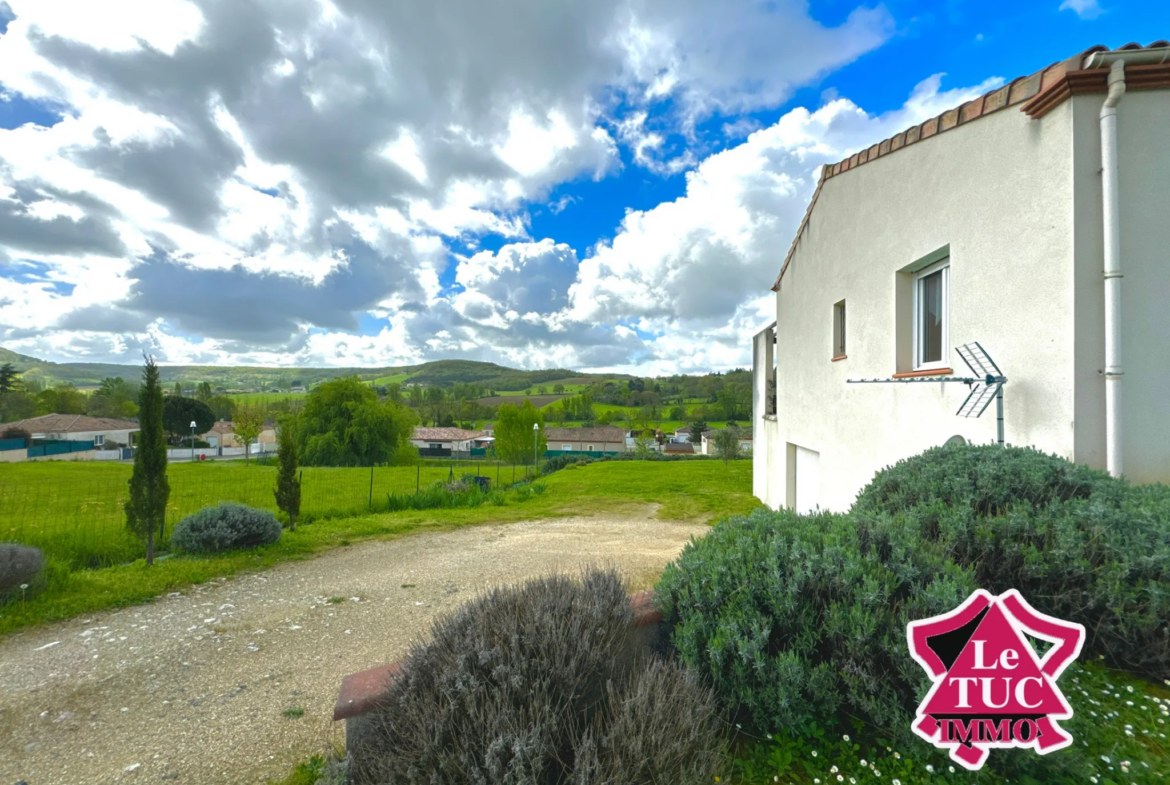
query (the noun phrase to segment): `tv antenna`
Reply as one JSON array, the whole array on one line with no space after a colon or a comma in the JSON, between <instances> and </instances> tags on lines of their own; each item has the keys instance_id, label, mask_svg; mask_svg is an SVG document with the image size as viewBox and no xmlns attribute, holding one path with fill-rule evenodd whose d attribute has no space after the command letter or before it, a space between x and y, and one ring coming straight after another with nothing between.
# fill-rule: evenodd
<instances>
[{"instance_id":1,"label":"tv antenna","mask_svg":"<svg viewBox=\"0 0 1170 785\"><path fill-rule=\"evenodd\" d=\"M1004 446L1003 388L1007 381L998 367L977 341L956 348L957 352L974 376L969 377L947 376L923 378L861 379L848 379L846 383L933 383L960 382L968 385L970 392L956 413L958 417L979 418L994 399L997 405L997 423L998 445Z\"/></svg>"}]
</instances>

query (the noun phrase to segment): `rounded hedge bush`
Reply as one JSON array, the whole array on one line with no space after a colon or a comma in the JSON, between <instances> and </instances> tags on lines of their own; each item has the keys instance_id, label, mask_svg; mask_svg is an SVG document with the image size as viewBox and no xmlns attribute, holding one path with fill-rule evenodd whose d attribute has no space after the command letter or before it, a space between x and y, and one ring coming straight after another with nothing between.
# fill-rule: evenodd
<instances>
[{"instance_id":1,"label":"rounded hedge bush","mask_svg":"<svg viewBox=\"0 0 1170 785\"><path fill-rule=\"evenodd\" d=\"M175 526L170 538L171 547L182 553L203 554L260 546L276 542L280 539L282 527L275 515L270 511L229 502L206 508L184 518Z\"/></svg>"},{"instance_id":2,"label":"rounded hedge bush","mask_svg":"<svg viewBox=\"0 0 1170 785\"><path fill-rule=\"evenodd\" d=\"M1039 610L1086 626L1085 653L1103 656L1109 665L1160 679L1170 675L1170 487L1163 485L1133 486L1108 474L1030 449L959 445L935 448L879 472L858 498L851 512L862 536L891 536L890 521L895 520L911 542L972 569L979 586L997 594L1015 587Z\"/></svg>"},{"instance_id":3,"label":"rounded hedge bush","mask_svg":"<svg viewBox=\"0 0 1170 785\"><path fill-rule=\"evenodd\" d=\"M519 588L497 589L434 624L432 642L414 648L389 692L385 708L363 718L363 731L352 746L350 771L355 785L376 783L582 785L619 785L630 782L710 785L722 762L725 748L715 696L680 665L653 659L638 641L625 588L614 573L590 571L579 582L560 575L532 581Z\"/></svg>"},{"instance_id":4,"label":"rounded hedge bush","mask_svg":"<svg viewBox=\"0 0 1170 785\"><path fill-rule=\"evenodd\" d=\"M813 723L830 727L845 716L860 717L908 739L915 703L930 685L923 670L909 657L906 641L906 622L952 610L976 588L971 574L931 551L918 549L904 539L874 534L862 543L848 517L824 513L809 517L760 509L745 517L734 517L715 525L706 536L687 545L675 562L668 565L657 587L659 607L674 626L671 639L683 662L709 678L717 693L732 706L747 710L756 727L764 731L794 731Z\"/></svg>"},{"instance_id":5,"label":"rounded hedge bush","mask_svg":"<svg viewBox=\"0 0 1170 785\"><path fill-rule=\"evenodd\" d=\"M40 550L34 547L12 543L0 543L0 603L30 596L41 586L45 564L44 556ZM29 588L21 589L22 585Z\"/></svg>"}]
</instances>

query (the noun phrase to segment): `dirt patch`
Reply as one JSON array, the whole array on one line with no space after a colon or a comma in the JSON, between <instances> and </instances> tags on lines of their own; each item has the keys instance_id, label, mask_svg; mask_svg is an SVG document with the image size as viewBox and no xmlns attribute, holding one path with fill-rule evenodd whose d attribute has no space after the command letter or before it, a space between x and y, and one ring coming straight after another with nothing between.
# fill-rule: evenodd
<instances>
[{"instance_id":1,"label":"dirt patch","mask_svg":"<svg viewBox=\"0 0 1170 785\"><path fill-rule=\"evenodd\" d=\"M307 562L287 564L262 573L225 579L146 605L103 613L10 636L0 643L0 782L89 784L122 782L257 783L286 774L297 761L343 739L343 724L331 722L332 707L342 676L403 657L412 641L427 635L432 620L491 586L514 583L559 569L576 570L591 563L617 566L636 588L646 588L689 539L707 532L705 524L656 521L649 506L629 516L576 518L474 527L346 547Z\"/></svg>"}]
</instances>

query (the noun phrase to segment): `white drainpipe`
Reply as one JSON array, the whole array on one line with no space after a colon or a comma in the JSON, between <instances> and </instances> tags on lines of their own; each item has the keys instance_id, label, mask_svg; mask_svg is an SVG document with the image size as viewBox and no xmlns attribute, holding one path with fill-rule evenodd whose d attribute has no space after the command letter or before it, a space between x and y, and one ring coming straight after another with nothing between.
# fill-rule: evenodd
<instances>
[{"instance_id":1,"label":"white drainpipe","mask_svg":"<svg viewBox=\"0 0 1170 785\"><path fill-rule=\"evenodd\" d=\"M1170 61L1170 46L1142 49L1093 53L1084 64L1085 68L1109 66L1107 97L1100 112L1104 246L1106 425L1106 461L1108 472L1117 478L1123 475L1122 450L1122 384L1123 376L1121 346L1121 261L1118 147L1117 120L1118 105L1126 90L1125 64L1150 64Z\"/></svg>"}]
</instances>

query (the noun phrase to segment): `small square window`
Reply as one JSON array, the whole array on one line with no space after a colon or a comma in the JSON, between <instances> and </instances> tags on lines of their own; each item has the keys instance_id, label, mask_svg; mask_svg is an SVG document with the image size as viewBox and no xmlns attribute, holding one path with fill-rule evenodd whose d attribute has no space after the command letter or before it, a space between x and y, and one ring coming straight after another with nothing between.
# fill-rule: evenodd
<instances>
[{"instance_id":1,"label":"small square window","mask_svg":"<svg viewBox=\"0 0 1170 785\"><path fill-rule=\"evenodd\" d=\"M94 438L94 443L95 447L100 447L104 445L104 435L96 435Z\"/></svg>"},{"instance_id":2,"label":"small square window","mask_svg":"<svg viewBox=\"0 0 1170 785\"><path fill-rule=\"evenodd\" d=\"M833 306L833 359L843 359L846 355L846 301L842 300Z\"/></svg>"},{"instance_id":3,"label":"small square window","mask_svg":"<svg viewBox=\"0 0 1170 785\"><path fill-rule=\"evenodd\" d=\"M594 450L594 446L592 445L588 445L587 447L587 451L592 451Z\"/></svg>"},{"instance_id":4,"label":"small square window","mask_svg":"<svg viewBox=\"0 0 1170 785\"><path fill-rule=\"evenodd\" d=\"M562 444L562 451L572 451L572 447L571 444Z\"/></svg>"},{"instance_id":5,"label":"small square window","mask_svg":"<svg viewBox=\"0 0 1170 785\"><path fill-rule=\"evenodd\" d=\"M949 260L944 260L923 270L916 275L914 283L913 334L914 370L947 367L949 354L948 347Z\"/></svg>"}]
</instances>

